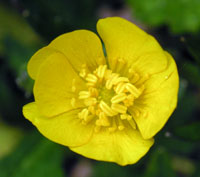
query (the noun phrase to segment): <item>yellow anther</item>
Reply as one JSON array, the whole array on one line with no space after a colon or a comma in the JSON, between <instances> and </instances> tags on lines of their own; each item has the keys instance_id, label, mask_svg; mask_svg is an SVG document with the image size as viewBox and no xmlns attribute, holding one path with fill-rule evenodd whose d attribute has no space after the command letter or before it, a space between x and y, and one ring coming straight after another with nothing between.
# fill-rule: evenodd
<instances>
[{"instance_id":1,"label":"yellow anther","mask_svg":"<svg viewBox=\"0 0 200 177\"><path fill-rule=\"evenodd\" d=\"M131 119L127 121L129 122L129 123L133 129L136 129L136 124L133 119Z\"/></svg>"},{"instance_id":2,"label":"yellow anther","mask_svg":"<svg viewBox=\"0 0 200 177\"><path fill-rule=\"evenodd\" d=\"M133 83L137 82L140 78L140 77L138 73L134 73L130 81L132 83Z\"/></svg>"},{"instance_id":3,"label":"yellow anther","mask_svg":"<svg viewBox=\"0 0 200 177\"><path fill-rule=\"evenodd\" d=\"M129 82L129 79L125 77L119 77L116 79L115 80L113 84L116 85L120 83L121 82Z\"/></svg>"},{"instance_id":4,"label":"yellow anther","mask_svg":"<svg viewBox=\"0 0 200 177\"><path fill-rule=\"evenodd\" d=\"M123 100L124 105L128 107L133 105L134 101L134 96L131 94L129 94L124 101Z\"/></svg>"},{"instance_id":5,"label":"yellow anther","mask_svg":"<svg viewBox=\"0 0 200 177\"><path fill-rule=\"evenodd\" d=\"M80 91L79 94L79 99L85 99L90 97L91 95L89 91Z\"/></svg>"},{"instance_id":6,"label":"yellow anther","mask_svg":"<svg viewBox=\"0 0 200 177\"><path fill-rule=\"evenodd\" d=\"M104 112L100 112L99 117L100 122L102 126L110 126L110 123L107 116L106 116Z\"/></svg>"},{"instance_id":7,"label":"yellow anther","mask_svg":"<svg viewBox=\"0 0 200 177\"><path fill-rule=\"evenodd\" d=\"M79 74L83 79L86 75L86 69L84 68L83 70L82 68Z\"/></svg>"},{"instance_id":8,"label":"yellow anther","mask_svg":"<svg viewBox=\"0 0 200 177\"><path fill-rule=\"evenodd\" d=\"M72 92L75 92L76 91L76 87L74 86L72 86Z\"/></svg>"},{"instance_id":9,"label":"yellow anther","mask_svg":"<svg viewBox=\"0 0 200 177\"><path fill-rule=\"evenodd\" d=\"M113 97L112 96L111 102L114 103L118 103L126 99L127 95L125 93L122 93L118 94Z\"/></svg>"},{"instance_id":10,"label":"yellow anther","mask_svg":"<svg viewBox=\"0 0 200 177\"><path fill-rule=\"evenodd\" d=\"M94 74L88 74L86 78L87 81L92 83L96 83L98 79Z\"/></svg>"},{"instance_id":11,"label":"yellow anther","mask_svg":"<svg viewBox=\"0 0 200 177\"><path fill-rule=\"evenodd\" d=\"M84 104L87 106L92 106L96 104L97 103L97 99L92 97L88 97L90 98L84 99Z\"/></svg>"},{"instance_id":12,"label":"yellow anther","mask_svg":"<svg viewBox=\"0 0 200 177\"><path fill-rule=\"evenodd\" d=\"M87 124L88 123L95 117L93 115L89 115L85 117L84 116L84 120Z\"/></svg>"},{"instance_id":13,"label":"yellow anther","mask_svg":"<svg viewBox=\"0 0 200 177\"><path fill-rule=\"evenodd\" d=\"M115 73L112 73L110 77L106 82L106 87L109 91L111 89L114 83L113 81L119 77L119 75Z\"/></svg>"},{"instance_id":14,"label":"yellow anther","mask_svg":"<svg viewBox=\"0 0 200 177\"><path fill-rule=\"evenodd\" d=\"M122 119L118 119L118 128L120 131L124 129L125 128L121 120Z\"/></svg>"},{"instance_id":15,"label":"yellow anther","mask_svg":"<svg viewBox=\"0 0 200 177\"><path fill-rule=\"evenodd\" d=\"M95 107L93 106L89 106L88 108L89 112L93 114L94 116L96 112L95 110Z\"/></svg>"},{"instance_id":16,"label":"yellow anther","mask_svg":"<svg viewBox=\"0 0 200 177\"><path fill-rule=\"evenodd\" d=\"M99 105L102 111L108 116L113 116L117 114L117 112L113 110L103 101L101 101Z\"/></svg>"},{"instance_id":17,"label":"yellow anther","mask_svg":"<svg viewBox=\"0 0 200 177\"><path fill-rule=\"evenodd\" d=\"M112 71L110 70L106 70L104 76L105 80L109 79L111 77Z\"/></svg>"},{"instance_id":18,"label":"yellow anther","mask_svg":"<svg viewBox=\"0 0 200 177\"><path fill-rule=\"evenodd\" d=\"M98 117L101 111L100 109L97 109L95 112L95 113Z\"/></svg>"},{"instance_id":19,"label":"yellow anther","mask_svg":"<svg viewBox=\"0 0 200 177\"><path fill-rule=\"evenodd\" d=\"M150 77L149 74L145 74L144 76L140 78L141 79L137 81L136 84L138 85L142 84Z\"/></svg>"},{"instance_id":20,"label":"yellow anther","mask_svg":"<svg viewBox=\"0 0 200 177\"><path fill-rule=\"evenodd\" d=\"M101 126L101 122L98 118L95 122L95 123L97 126Z\"/></svg>"},{"instance_id":21,"label":"yellow anther","mask_svg":"<svg viewBox=\"0 0 200 177\"><path fill-rule=\"evenodd\" d=\"M124 92L126 84L124 83L120 83L116 86L115 91L118 95L119 94L123 92Z\"/></svg>"},{"instance_id":22,"label":"yellow anther","mask_svg":"<svg viewBox=\"0 0 200 177\"><path fill-rule=\"evenodd\" d=\"M91 82L87 82L86 85L89 87L94 87L96 83Z\"/></svg>"},{"instance_id":23,"label":"yellow anther","mask_svg":"<svg viewBox=\"0 0 200 177\"><path fill-rule=\"evenodd\" d=\"M91 87L88 89L91 95L92 96L97 97L98 95L98 90L96 88L92 87Z\"/></svg>"},{"instance_id":24,"label":"yellow anther","mask_svg":"<svg viewBox=\"0 0 200 177\"><path fill-rule=\"evenodd\" d=\"M97 70L97 74L99 78L103 78L106 70L107 69L107 65L100 65L98 69Z\"/></svg>"},{"instance_id":25,"label":"yellow anther","mask_svg":"<svg viewBox=\"0 0 200 177\"><path fill-rule=\"evenodd\" d=\"M131 120L132 118L132 116L127 114L121 114L120 117L122 120Z\"/></svg>"},{"instance_id":26,"label":"yellow anther","mask_svg":"<svg viewBox=\"0 0 200 177\"><path fill-rule=\"evenodd\" d=\"M75 92L76 90L75 84L76 80L77 79L73 79L72 82L72 92Z\"/></svg>"},{"instance_id":27,"label":"yellow anther","mask_svg":"<svg viewBox=\"0 0 200 177\"><path fill-rule=\"evenodd\" d=\"M113 118L112 126L108 128L109 132L114 132L117 128L116 122Z\"/></svg>"},{"instance_id":28,"label":"yellow anther","mask_svg":"<svg viewBox=\"0 0 200 177\"><path fill-rule=\"evenodd\" d=\"M75 107L76 99L74 98L71 99L71 104L73 108Z\"/></svg>"},{"instance_id":29,"label":"yellow anther","mask_svg":"<svg viewBox=\"0 0 200 177\"><path fill-rule=\"evenodd\" d=\"M86 120L89 113L88 108L87 110L86 108L82 110L78 115L79 118L85 120Z\"/></svg>"},{"instance_id":30,"label":"yellow anther","mask_svg":"<svg viewBox=\"0 0 200 177\"><path fill-rule=\"evenodd\" d=\"M141 85L139 89L139 92L142 93L144 91L145 87L144 85Z\"/></svg>"},{"instance_id":31,"label":"yellow anther","mask_svg":"<svg viewBox=\"0 0 200 177\"><path fill-rule=\"evenodd\" d=\"M111 107L112 109L113 110L119 113L123 113L122 114L126 113L127 109L127 107L123 105L115 103L112 103Z\"/></svg>"},{"instance_id":32,"label":"yellow anther","mask_svg":"<svg viewBox=\"0 0 200 177\"><path fill-rule=\"evenodd\" d=\"M133 85L129 83L127 83L125 88L132 94L134 95L134 97L138 98L138 97L140 94L139 90Z\"/></svg>"},{"instance_id":33,"label":"yellow anther","mask_svg":"<svg viewBox=\"0 0 200 177\"><path fill-rule=\"evenodd\" d=\"M139 75L132 70L129 70L128 77L120 77L120 74L114 73L109 69L107 69L107 65L101 64L98 68L91 73L87 74L85 65L81 69L80 75L84 76L85 80L87 81L86 84L88 86L87 90L79 92L79 99L82 99L86 107L78 113L78 117L82 120L82 124L87 125L92 119L95 124L94 132L99 132L101 128L106 129L110 132L113 132L117 130L120 131L124 130L125 125L130 125L134 129L136 129L136 124L132 116L133 115L134 117L140 115L146 118L147 113L142 114L138 108L136 107L137 105L132 106L135 98L138 98L144 89L144 85L138 84L141 80L138 81ZM119 59L116 64L115 71L120 71L124 66L124 60ZM72 83L72 92L76 92L75 79ZM71 102L72 107L75 107L76 99L72 97ZM132 81L136 82L136 86L132 84L131 80Z\"/></svg>"}]
</instances>

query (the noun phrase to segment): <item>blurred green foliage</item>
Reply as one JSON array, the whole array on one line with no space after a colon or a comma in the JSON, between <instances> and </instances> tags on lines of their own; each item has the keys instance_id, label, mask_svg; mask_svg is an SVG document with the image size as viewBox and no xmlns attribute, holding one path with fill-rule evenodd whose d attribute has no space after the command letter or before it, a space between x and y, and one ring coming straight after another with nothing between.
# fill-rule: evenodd
<instances>
[{"instance_id":1,"label":"blurred green foliage","mask_svg":"<svg viewBox=\"0 0 200 177\"><path fill-rule=\"evenodd\" d=\"M108 9L116 14L124 10L125 12L127 6L131 7L134 20L143 22L143 26L151 27L148 32L154 35L162 45L164 49L169 51L174 57L178 67L180 78L179 100L177 108L162 131L155 136L155 144L147 154L136 164L124 167L112 163L100 162L89 160L91 175L89 176L96 177L112 176L119 177L133 176L142 177L199 177L200 175L200 122L199 118L200 108L200 17L200 1L196 0L179 0L175 1L167 0L145 0L141 1L133 0L123 1L119 0L114 2L110 0L106 1L91 0L81 1L82 0L67 1L61 0L48 2L44 0L40 0L28 1L24 0L6 1L0 3L0 114L0 177L23 177L27 176L34 177L56 177L73 176L73 171L78 164L82 163L84 158L68 150L67 148L49 141L37 132L30 123L23 118L21 111L23 105L33 100L32 93L33 81L28 77L26 69L27 62L33 53L57 36L63 33L74 30L83 28L95 31L96 22L99 14L105 13L104 9L105 5Z\"/></svg>"},{"instance_id":2,"label":"blurred green foliage","mask_svg":"<svg viewBox=\"0 0 200 177\"><path fill-rule=\"evenodd\" d=\"M64 173L61 167L62 166L62 162L64 155L64 150L58 145L52 142L51 142L43 137L38 133L34 132L30 133L28 133L21 142L20 144L15 151L14 151L8 156L4 158L0 161L0 177L23 177L27 176L32 177L41 177L45 176L52 177L64 177Z\"/></svg>"},{"instance_id":3,"label":"blurred green foliage","mask_svg":"<svg viewBox=\"0 0 200 177\"><path fill-rule=\"evenodd\" d=\"M153 26L166 25L175 33L193 32L197 32L200 28L200 10L199 12L200 6L200 1L198 0L144 0L141 1L137 0L127 0L131 6L133 10L133 14L140 19L145 23Z\"/></svg>"}]
</instances>

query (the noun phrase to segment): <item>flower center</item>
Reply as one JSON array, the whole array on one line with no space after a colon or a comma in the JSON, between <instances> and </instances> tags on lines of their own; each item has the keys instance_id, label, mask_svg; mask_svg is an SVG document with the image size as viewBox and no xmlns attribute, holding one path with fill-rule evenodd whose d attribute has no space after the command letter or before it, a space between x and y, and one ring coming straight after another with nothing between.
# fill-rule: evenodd
<instances>
[{"instance_id":1,"label":"flower center","mask_svg":"<svg viewBox=\"0 0 200 177\"><path fill-rule=\"evenodd\" d=\"M138 98L141 94L143 90L143 87L138 88L132 84L127 77L123 77L117 73L113 73L109 68L108 70L107 65L101 65L91 73L87 74L82 71L80 72L80 76L84 78L86 82L87 86L87 90L80 91L78 98L83 101L85 106L78 114L78 118L81 118L83 125L93 121L95 124L95 131L97 132L101 130L106 128L111 132L118 130L123 130L126 126L130 126L136 130L136 125L134 120L132 116L129 112L128 109L134 105L134 100Z\"/></svg>"}]
</instances>

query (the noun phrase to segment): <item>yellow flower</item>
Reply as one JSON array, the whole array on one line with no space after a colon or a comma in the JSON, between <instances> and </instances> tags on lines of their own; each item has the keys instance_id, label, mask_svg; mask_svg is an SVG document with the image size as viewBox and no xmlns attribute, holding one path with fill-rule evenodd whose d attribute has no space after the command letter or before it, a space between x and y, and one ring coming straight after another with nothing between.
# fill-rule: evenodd
<instances>
[{"instance_id":1,"label":"yellow flower","mask_svg":"<svg viewBox=\"0 0 200 177\"><path fill-rule=\"evenodd\" d=\"M34 91L35 102L29 103L23 107L23 113L25 117L33 123L42 134L51 140L60 144L67 146L73 151L93 159L114 162L123 165L136 163L141 157L145 155L154 142L153 137L164 125L175 108L177 103L178 82L178 75L176 65L172 57L167 52L163 50L155 39L127 20L117 17L110 17L98 21L97 26L97 30L105 45L106 53L105 57L100 39L92 32L85 30L79 30L64 34L58 37L47 46L39 50L30 60L28 64L28 72L31 78L35 80Z\"/></svg>"}]
</instances>

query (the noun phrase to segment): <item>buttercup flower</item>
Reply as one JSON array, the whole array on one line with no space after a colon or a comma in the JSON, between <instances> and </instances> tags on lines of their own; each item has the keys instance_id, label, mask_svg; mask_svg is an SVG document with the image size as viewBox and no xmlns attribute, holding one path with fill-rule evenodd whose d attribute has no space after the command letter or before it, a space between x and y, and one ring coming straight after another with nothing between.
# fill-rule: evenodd
<instances>
[{"instance_id":1,"label":"buttercup flower","mask_svg":"<svg viewBox=\"0 0 200 177\"><path fill-rule=\"evenodd\" d=\"M163 50L155 39L127 20L117 17L110 17L98 21L97 26L97 30L102 40L105 45L106 55L104 55L101 42L97 35L90 31L84 30L78 30L61 35L51 42L48 46L41 49L33 55L28 64L28 72L31 78L35 80L33 93L36 101L23 106L23 112L24 116L33 123L44 136L57 143L67 146L73 151L93 159L105 161L115 162L121 165L133 164L145 155L154 142L153 137L164 125L172 113L175 108L177 103L178 81L178 75L176 65L170 54Z\"/></svg>"}]
</instances>

